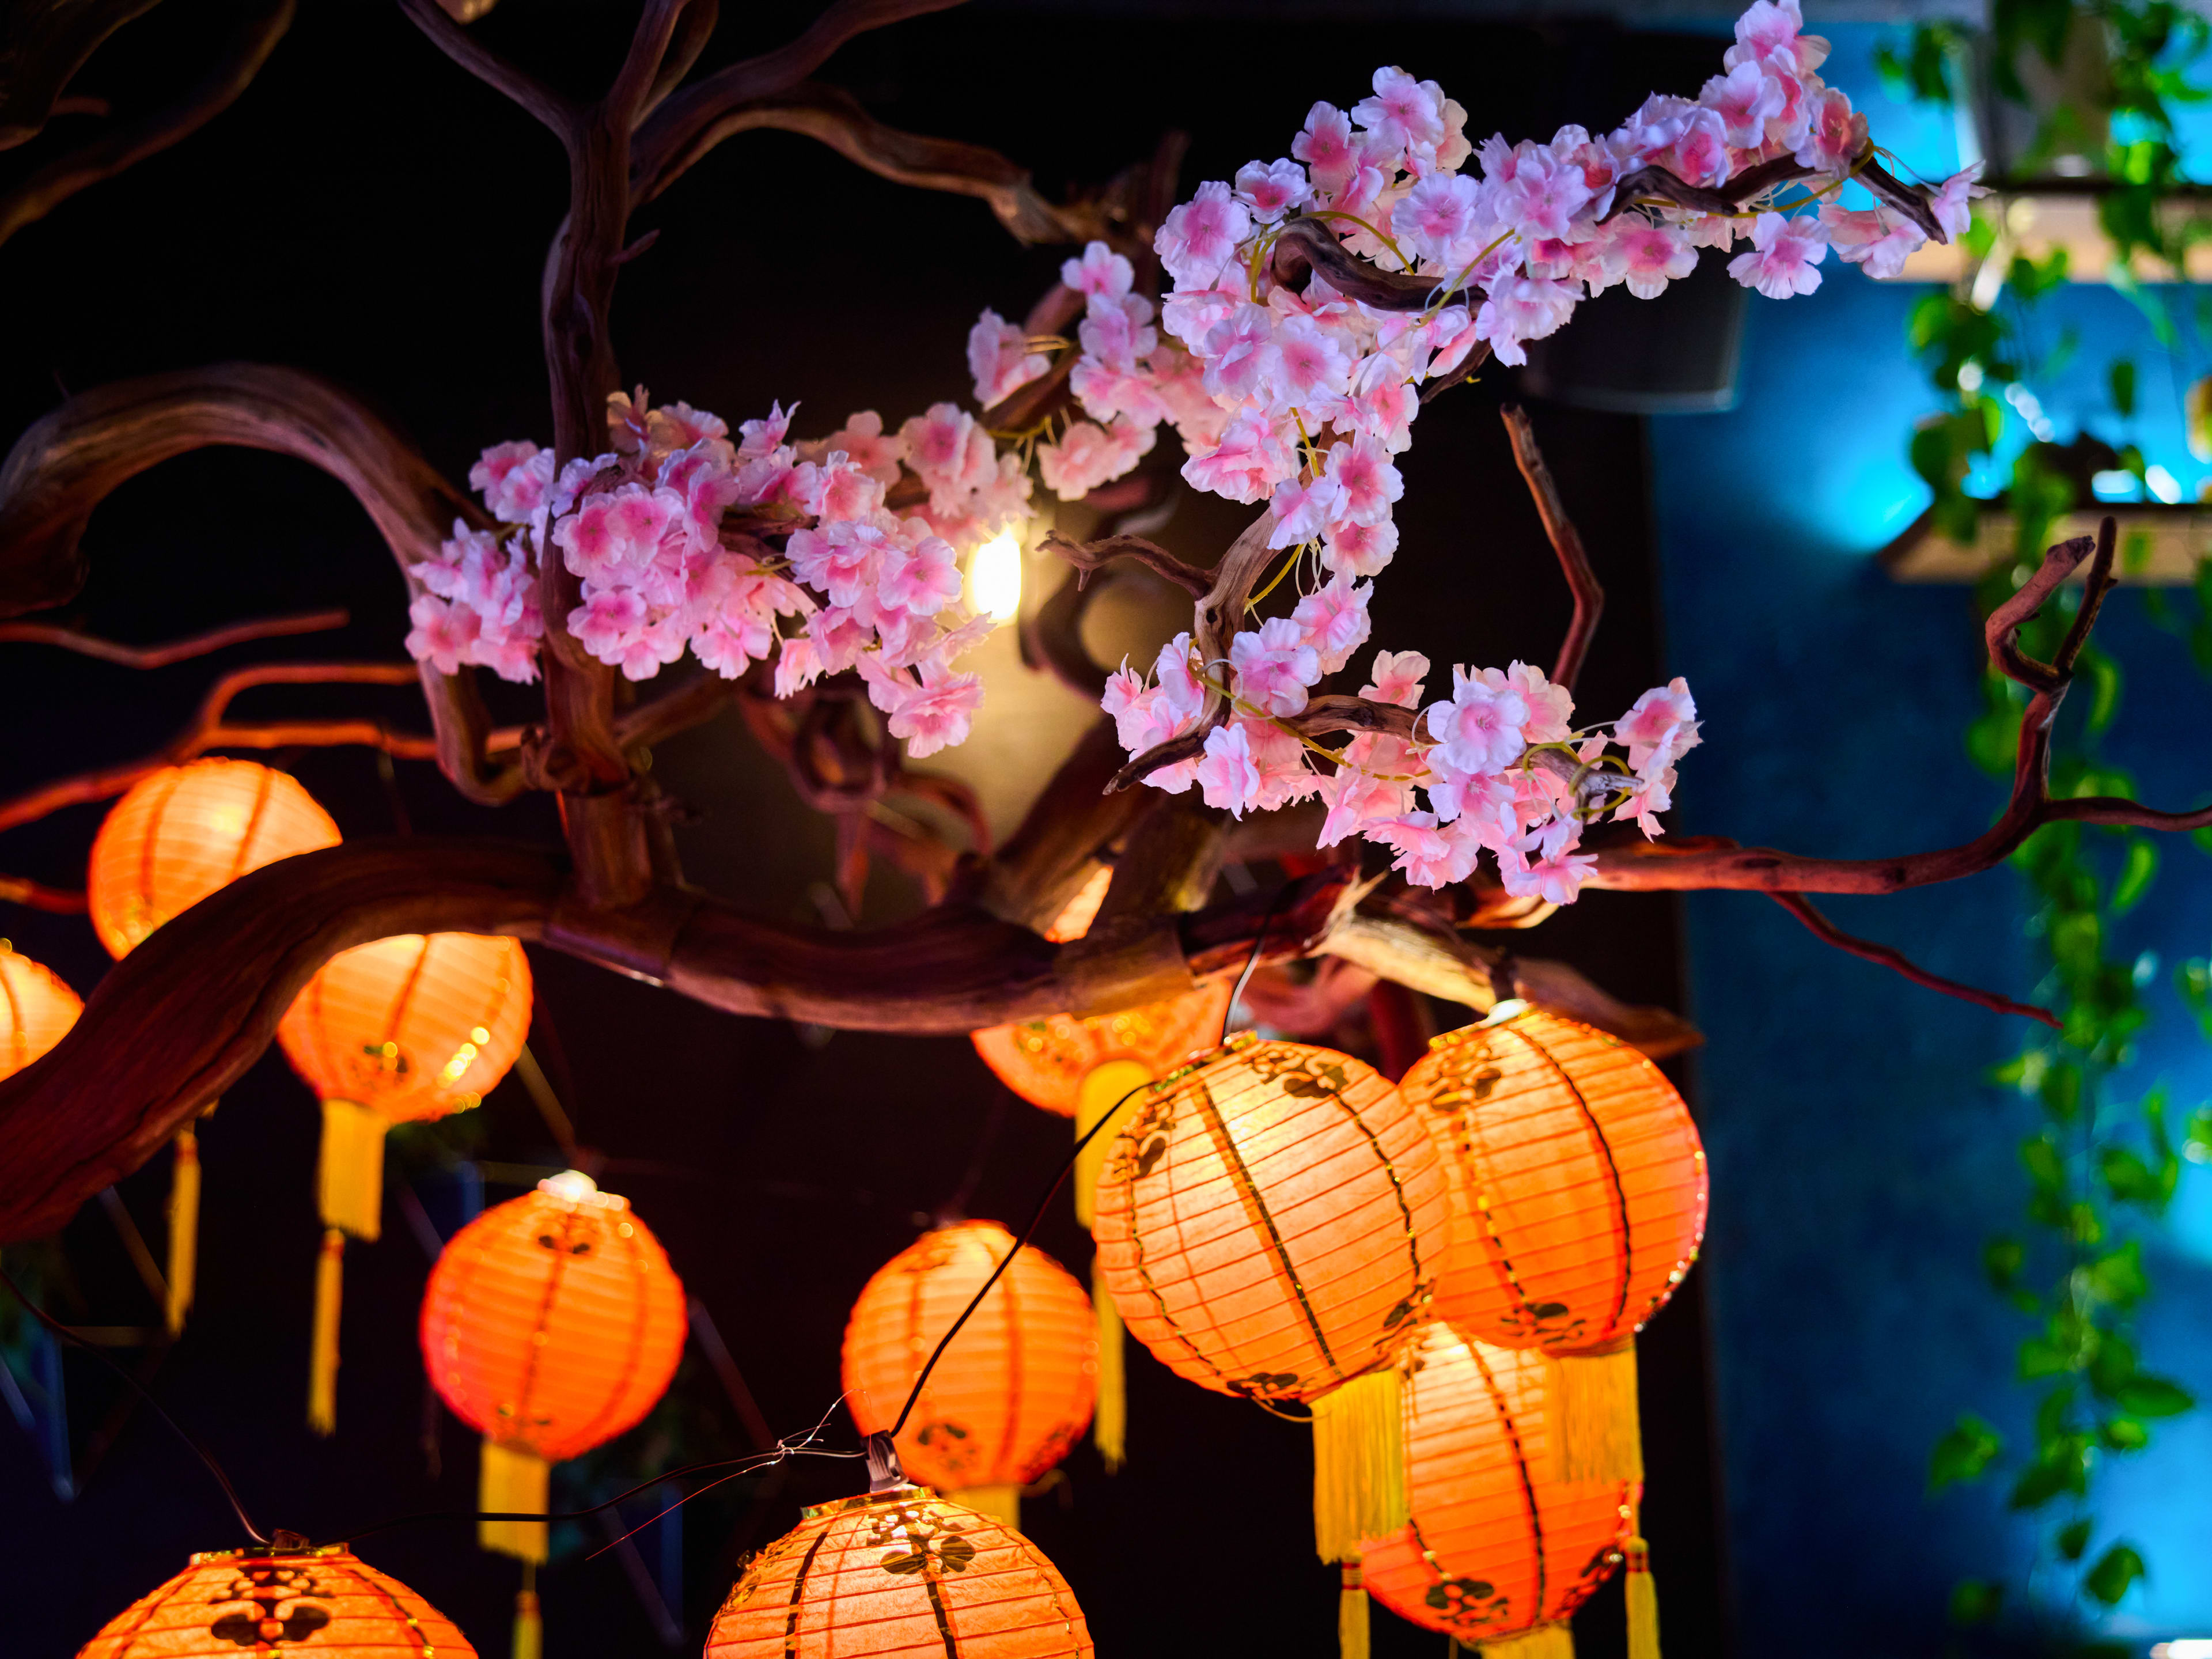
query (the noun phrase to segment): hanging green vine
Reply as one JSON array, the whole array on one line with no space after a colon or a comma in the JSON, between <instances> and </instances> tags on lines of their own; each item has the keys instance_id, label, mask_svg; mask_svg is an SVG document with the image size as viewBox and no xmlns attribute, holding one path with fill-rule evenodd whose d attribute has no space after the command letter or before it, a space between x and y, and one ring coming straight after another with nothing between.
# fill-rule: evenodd
<instances>
[{"instance_id":1,"label":"hanging green vine","mask_svg":"<svg viewBox=\"0 0 2212 1659\"><path fill-rule=\"evenodd\" d=\"M2047 967L2039 994L2063 1022L1996 1070L1995 1079L2038 1103L2041 1122L2019 1147L2030 1188L2023 1231L1988 1241L1982 1261L1990 1287L2027 1321L2016 1373L2037 1398L2032 1437L2010 1453L1996 1428L1965 1414L1933 1449L1930 1488L2006 1474L2011 1507L2046 1518L2022 1597L2039 1647L2075 1655L2129 1650L2096 1639L2100 1618L2151 1571L2138 1547L2102 1524L2092 1500L2100 1461L2148 1449L2156 1424L2193 1408L2191 1393L2143 1364L2135 1328L2150 1285L2142 1261L2143 1232L2173 1197L2183 1158L2212 1156L2212 1109L2200 1107L2179 1124L2163 1086L2131 1092L2124 1078L2152 1013L2145 997L2158 972L2154 956L2121 951L2115 925L2148 894L2160 868L2158 847L2141 831L2063 823L2042 829L2013 856L2031 898L2027 925ZM2033 571L2058 519L2084 501L2092 472L2126 470L2148 495L2149 471L2137 447L2082 435L2063 448L2051 441L2029 383L2050 380L2076 344L2042 323L2040 302L2068 276L2063 249L2040 261L2004 250L1997 216L1984 211L1964 241L1976 267L2004 259L2001 285L1987 276L1921 300L1909 319L1910 343L1953 407L1921 422L1911 442L1911 464L1933 490L1936 528L1972 542L1982 514L1999 503L2013 515L2014 542L1977 588L1984 617ZM1978 42L1953 24L1920 26L1905 53L1885 53L1885 67L1920 96L1950 100L1960 66L1979 59L2001 95L2027 100L2017 69L2030 52L2056 70L2084 27L2101 30L2105 70L2089 100L2047 109L2019 167L2030 173L2106 130L2099 219L2113 245L2115 283L2147 312L2164 349L2179 349L2168 309L2134 283L2129 262L2140 252L2180 268L2197 228L2174 222L2161 208L2181 166L2169 105L2199 97L2185 72L2208 42L2206 22L2173 4L1996 0L1989 39ZM2134 782L2100 755L2123 693L2119 664L2093 643L2077 665L2077 694L2051 746L2053 796L2133 793ZM1966 744L1975 763L1996 776L2012 775L2024 689L1991 671ZM2188 638L2198 665L2212 673L2212 562L2204 562L2188 599L2154 605L2154 617ZM1950 1616L1962 1628L1990 1624L2004 1611L2004 1585L1977 1577L1954 1588ZM2022 649L2049 660L2081 601L2069 591L2021 631ZM1970 495L1967 483L2023 426L2029 429L1999 499ZM2123 434L2136 412L2136 367L2124 358L2108 365L2109 416ZM2212 967L2200 960L2180 966L2180 993L2212 1039ZM2122 569L2140 568L2148 550L2140 534L2123 547Z\"/></svg>"}]
</instances>

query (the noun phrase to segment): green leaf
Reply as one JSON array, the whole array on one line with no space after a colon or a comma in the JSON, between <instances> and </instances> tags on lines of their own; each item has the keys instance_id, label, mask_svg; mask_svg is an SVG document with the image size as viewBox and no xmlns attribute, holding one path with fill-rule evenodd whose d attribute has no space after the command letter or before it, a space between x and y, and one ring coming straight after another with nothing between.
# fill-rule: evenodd
<instances>
[{"instance_id":1,"label":"green leaf","mask_svg":"<svg viewBox=\"0 0 2212 1659\"><path fill-rule=\"evenodd\" d=\"M2091 1291L2100 1300L2121 1308L2130 1307L2148 1293L2148 1282L2142 1266L2140 1242L2134 1240L2089 1264L2084 1272ZM2119 1149L2108 1149L2107 1158Z\"/></svg>"},{"instance_id":2,"label":"green leaf","mask_svg":"<svg viewBox=\"0 0 2212 1659\"><path fill-rule=\"evenodd\" d=\"M2060 1459L2036 1462L2025 1471L2016 1481L2008 1498L2009 1506L2016 1510L2034 1510L2069 1492L2078 1493L2086 1490L2086 1472L2081 1468L2077 1460Z\"/></svg>"},{"instance_id":3,"label":"green leaf","mask_svg":"<svg viewBox=\"0 0 2212 1659\"><path fill-rule=\"evenodd\" d=\"M2124 418L2131 416L2135 411L2136 387L2136 371L2133 360L2124 358L2112 362L2108 373L2112 400L2118 413Z\"/></svg>"},{"instance_id":4,"label":"green leaf","mask_svg":"<svg viewBox=\"0 0 2212 1659\"><path fill-rule=\"evenodd\" d=\"M1948 1619L1953 1625L1967 1627L1990 1623L1998 1616L2002 1607L2002 1586L1994 1582L1966 1578L1953 1587L1948 1603Z\"/></svg>"},{"instance_id":5,"label":"green leaf","mask_svg":"<svg viewBox=\"0 0 2212 1659\"><path fill-rule=\"evenodd\" d=\"M2154 842L2145 836L2130 838L2123 870L2115 884L2110 902L2114 913L2124 913L2134 908L2148 890L2158 868L2158 851Z\"/></svg>"},{"instance_id":6,"label":"green leaf","mask_svg":"<svg viewBox=\"0 0 2212 1659\"><path fill-rule=\"evenodd\" d=\"M2139 1204L2155 1210L2164 1207L2168 1194L2159 1176L2137 1153L2124 1147L2107 1146L2100 1156L2100 1170L2114 1200Z\"/></svg>"},{"instance_id":7,"label":"green leaf","mask_svg":"<svg viewBox=\"0 0 2212 1659\"><path fill-rule=\"evenodd\" d=\"M2117 1400L2122 1389L2137 1375L2138 1356L2131 1343L2116 1333L2100 1332L2087 1367L2091 1387L2100 1397Z\"/></svg>"},{"instance_id":8,"label":"green leaf","mask_svg":"<svg viewBox=\"0 0 2212 1659\"><path fill-rule=\"evenodd\" d=\"M2179 1415L2191 1410L2197 1402L2191 1394L2171 1380L2138 1372L2111 1390L2113 1400L2132 1416L2154 1419Z\"/></svg>"},{"instance_id":9,"label":"green leaf","mask_svg":"<svg viewBox=\"0 0 2212 1659\"><path fill-rule=\"evenodd\" d=\"M2055 1142L2047 1135L2041 1135L2022 1141L2020 1156L2031 1180L2038 1188L2053 1191L2063 1190L2066 1178L2063 1158Z\"/></svg>"},{"instance_id":10,"label":"green leaf","mask_svg":"<svg viewBox=\"0 0 2212 1659\"><path fill-rule=\"evenodd\" d=\"M2093 1529L2093 1522L2089 1517L2081 1517L2069 1522L2060 1529L2056 1536L2056 1546L2061 1556L2069 1562L2078 1561L2084 1553Z\"/></svg>"},{"instance_id":11,"label":"green leaf","mask_svg":"<svg viewBox=\"0 0 2212 1659\"><path fill-rule=\"evenodd\" d=\"M2083 1587L2092 1595L2107 1606L2117 1605L2134 1583L2145 1576L2145 1566L2137 1551L2124 1542L2112 1546L2083 1577Z\"/></svg>"},{"instance_id":12,"label":"green leaf","mask_svg":"<svg viewBox=\"0 0 2212 1659\"><path fill-rule=\"evenodd\" d=\"M1955 1584L1949 1597L1948 1617L1953 1626L1971 1626L1991 1623L2002 1610L2002 1585L1989 1581L1966 1578Z\"/></svg>"},{"instance_id":13,"label":"green leaf","mask_svg":"<svg viewBox=\"0 0 2212 1659\"><path fill-rule=\"evenodd\" d=\"M2067 1375L2075 1370L2075 1355L2071 1346L2045 1336L2032 1336L2022 1340L2018 1351L2018 1374L2021 1381L2032 1381L2046 1376Z\"/></svg>"},{"instance_id":14,"label":"green leaf","mask_svg":"<svg viewBox=\"0 0 2212 1659\"><path fill-rule=\"evenodd\" d=\"M2018 1275L2024 1262L2024 1248L2019 1241L2009 1238L1996 1238L1985 1244L1983 1252L1984 1267L1992 1288L2001 1291L2008 1289Z\"/></svg>"},{"instance_id":15,"label":"green leaf","mask_svg":"<svg viewBox=\"0 0 2212 1659\"><path fill-rule=\"evenodd\" d=\"M1991 1425L1968 1413L1938 1440L1930 1455L1929 1489L1932 1494L1948 1486L1978 1480L2002 1449L2002 1438Z\"/></svg>"},{"instance_id":16,"label":"green leaf","mask_svg":"<svg viewBox=\"0 0 2212 1659\"><path fill-rule=\"evenodd\" d=\"M2100 1438L2106 1448L2116 1452L2130 1452L2142 1449L2149 1443L2148 1430L2138 1420L2130 1417L2117 1416L2105 1419L2100 1429Z\"/></svg>"}]
</instances>

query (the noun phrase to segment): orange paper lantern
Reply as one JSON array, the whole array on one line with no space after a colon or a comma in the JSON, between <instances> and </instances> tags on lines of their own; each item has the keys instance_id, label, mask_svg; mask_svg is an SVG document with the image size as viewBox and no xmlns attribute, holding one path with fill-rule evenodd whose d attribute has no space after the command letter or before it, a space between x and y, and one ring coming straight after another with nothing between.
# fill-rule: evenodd
<instances>
[{"instance_id":1,"label":"orange paper lantern","mask_svg":"<svg viewBox=\"0 0 2212 1659\"><path fill-rule=\"evenodd\" d=\"M1437 1311L1474 1338L1505 1347L1538 1347L1560 1360L1561 1431L1554 1438L1564 1474L1642 1479L1632 1338L1688 1271L1703 1234L1708 1194L1705 1159L1695 1127L1680 1097L1650 1059L1603 1031L1522 1005L1515 1012L1438 1036L1400 1085L1435 1136L1455 1189L1461 1238L1437 1293Z\"/></svg>"},{"instance_id":2,"label":"orange paper lantern","mask_svg":"<svg viewBox=\"0 0 2212 1659\"><path fill-rule=\"evenodd\" d=\"M1087 1078L1109 1062L1127 1061L1146 1073L1122 1088L1156 1078L1192 1054L1218 1042L1230 1003L1230 986L1213 981L1188 994L1115 1013L1080 1018L1065 1013L977 1030L970 1037L979 1054L1006 1086L1031 1104L1063 1116L1078 1117Z\"/></svg>"},{"instance_id":3,"label":"orange paper lantern","mask_svg":"<svg viewBox=\"0 0 2212 1659\"><path fill-rule=\"evenodd\" d=\"M333 1430L343 1254L346 1237L374 1241L380 1235L385 1136L392 1123L434 1118L473 1107L502 1077L521 1051L531 1021L532 986L526 957L519 942L504 937L447 933L393 936L343 951L327 962L296 997L276 1032L286 1058L320 1097L323 1121L318 1174L319 1209L325 1230L318 1275L310 1377L309 1425L323 1434Z\"/></svg>"},{"instance_id":4,"label":"orange paper lantern","mask_svg":"<svg viewBox=\"0 0 2212 1659\"><path fill-rule=\"evenodd\" d=\"M1487 1348L1437 1321L1425 1327L1403 1358L1409 1524L1389 1539L1370 1540L1361 1547L1362 1571L1367 1590L1402 1618L1493 1654L1507 1638L1520 1638L1538 1652L1565 1638L1540 1632L1566 1619L1621 1562L1632 1534L1639 1489L1634 1482L1562 1481L1554 1477L1548 1437L1557 1430L1547 1389L1551 1369L1536 1352Z\"/></svg>"},{"instance_id":5,"label":"orange paper lantern","mask_svg":"<svg viewBox=\"0 0 2212 1659\"><path fill-rule=\"evenodd\" d=\"M63 981L40 964L15 952L7 940L0 940L0 1079L13 1075L46 1054L66 1035L82 1012L82 1001Z\"/></svg>"},{"instance_id":6,"label":"orange paper lantern","mask_svg":"<svg viewBox=\"0 0 2212 1659\"><path fill-rule=\"evenodd\" d=\"M1082 1286L1048 1255L1030 1247L1018 1252L939 1359L896 1443L908 1474L1012 1526L1018 1524L1018 1490L1059 1462L1091 1419L1096 1382L1097 1346L1090 1301ZM842 1382L852 1417L863 1433L890 1429L936 1345L1016 1243L1008 1230L992 1221L969 1221L933 1230L892 1260L867 1282L852 1310L842 1345Z\"/></svg>"},{"instance_id":7,"label":"orange paper lantern","mask_svg":"<svg viewBox=\"0 0 2212 1659\"><path fill-rule=\"evenodd\" d=\"M102 944L118 959L165 922L245 873L282 859L340 843L339 831L327 813L289 775L248 760L208 758L155 772L131 787L110 811L93 843L87 896L92 923Z\"/></svg>"},{"instance_id":8,"label":"orange paper lantern","mask_svg":"<svg viewBox=\"0 0 2212 1659\"><path fill-rule=\"evenodd\" d=\"M241 1653L309 1653L324 1659L475 1659L475 1651L456 1626L410 1588L362 1562L341 1545L315 1547L264 1548L194 1554L185 1570L108 1623L80 1652L79 1659L237 1659Z\"/></svg>"},{"instance_id":9,"label":"orange paper lantern","mask_svg":"<svg viewBox=\"0 0 2212 1659\"><path fill-rule=\"evenodd\" d=\"M997 1521L909 1485L805 1510L799 1527L752 1558L711 1625L705 1659L1083 1659L1095 1651L1083 1614L1061 1574L1029 1540Z\"/></svg>"},{"instance_id":10,"label":"orange paper lantern","mask_svg":"<svg viewBox=\"0 0 2212 1659\"><path fill-rule=\"evenodd\" d=\"M1388 1081L1360 1060L1333 1050L1243 1035L1153 1085L1133 1107L1098 1181L1095 1230L1101 1273L1130 1330L1176 1374L1221 1393L1314 1405L1316 1543L1326 1559L1348 1559L1360 1538L1403 1522L1393 1350L1425 1314L1449 1225L1449 1195L1434 1146L1417 1117Z\"/></svg>"},{"instance_id":11,"label":"orange paper lantern","mask_svg":"<svg viewBox=\"0 0 2212 1659\"><path fill-rule=\"evenodd\" d=\"M579 1455L635 1425L659 1401L679 1363L687 1327L686 1296L660 1245L622 1197L599 1192L589 1177L573 1170L539 1182L536 1191L489 1209L451 1237L432 1270L421 1310L420 1341L428 1377L450 1409L485 1437L478 1506L485 1510L544 1511L550 1463ZM544 1559L545 1528L541 1522L480 1522L483 1546L535 1561Z\"/></svg>"}]
</instances>

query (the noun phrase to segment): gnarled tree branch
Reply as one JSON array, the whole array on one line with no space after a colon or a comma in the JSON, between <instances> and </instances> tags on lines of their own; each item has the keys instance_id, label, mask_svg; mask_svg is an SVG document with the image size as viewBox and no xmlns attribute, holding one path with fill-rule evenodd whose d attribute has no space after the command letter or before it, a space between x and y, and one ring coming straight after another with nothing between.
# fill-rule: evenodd
<instances>
[{"instance_id":1,"label":"gnarled tree branch","mask_svg":"<svg viewBox=\"0 0 2212 1659\"><path fill-rule=\"evenodd\" d=\"M0 11L0 149L18 147L38 135L59 108L63 93L91 54L114 30L151 9L157 0L20 0Z\"/></svg>"},{"instance_id":2,"label":"gnarled tree branch","mask_svg":"<svg viewBox=\"0 0 2212 1659\"><path fill-rule=\"evenodd\" d=\"M0 643L46 644L135 670L151 671L216 652L238 643L331 630L346 626L350 616L342 608L229 624L161 646L133 647L55 624L32 623L0 623Z\"/></svg>"},{"instance_id":3,"label":"gnarled tree branch","mask_svg":"<svg viewBox=\"0 0 2212 1659\"><path fill-rule=\"evenodd\" d=\"M1550 678L1553 683L1571 690L1579 675L1603 609L1605 594L1534 438L1533 426L1520 406L1508 404L1501 411L1517 465L1529 489L1573 598L1573 614Z\"/></svg>"},{"instance_id":4,"label":"gnarled tree branch","mask_svg":"<svg viewBox=\"0 0 2212 1659\"><path fill-rule=\"evenodd\" d=\"M498 55L474 37L435 0L398 0L402 10L441 52L463 69L528 112L573 149L580 113L572 103L525 70Z\"/></svg>"},{"instance_id":5,"label":"gnarled tree branch","mask_svg":"<svg viewBox=\"0 0 2212 1659\"><path fill-rule=\"evenodd\" d=\"M2061 1020L2048 1010L2036 1005L2024 1004L1966 983L1941 976L1917 966L1897 950L1844 933L1799 893L1769 893L1769 896L1790 912L1824 943L1888 968L1914 983L1997 1012L2024 1016L2059 1030Z\"/></svg>"}]
</instances>

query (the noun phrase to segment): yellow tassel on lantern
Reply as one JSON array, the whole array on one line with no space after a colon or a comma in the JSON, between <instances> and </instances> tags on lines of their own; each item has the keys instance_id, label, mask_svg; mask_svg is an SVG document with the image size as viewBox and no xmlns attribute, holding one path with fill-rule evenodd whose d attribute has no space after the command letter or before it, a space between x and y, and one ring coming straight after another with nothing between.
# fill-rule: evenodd
<instances>
[{"instance_id":1,"label":"yellow tassel on lantern","mask_svg":"<svg viewBox=\"0 0 2212 1659\"><path fill-rule=\"evenodd\" d=\"M325 1229L317 1267L312 1332L307 1419L312 1432L326 1437L335 1430L335 1385L338 1363L338 1340L342 1299L343 1231L333 1227Z\"/></svg>"},{"instance_id":2,"label":"yellow tassel on lantern","mask_svg":"<svg viewBox=\"0 0 2212 1659\"><path fill-rule=\"evenodd\" d=\"M543 1627L539 1600L535 1589L536 1562L526 1559L523 1569L523 1583L516 1596L515 1611L511 1639L510 1659L543 1659Z\"/></svg>"},{"instance_id":3,"label":"yellow tassel on lantern","mask_svg":"<svg viewBox=\"0 0 2212 1659\"><path fill-rule=\"evenodd\" d=\"M1338 1626L1340 1659L1370 1659L1369 1598L1364 1589L1360 1562L1356 1558L1342 1563Z\"/></svg>"},{"instance_id":4,"label":"yellow tassel on lantern","mask_svg":"<svg viewBox=\"0 0 2212 1659\"><path fill-rule=\"evenodd\" d=\"M1570 1627L1563 1622L1542 1625L1516 1636L1498 1640L1480 1642L1475 1650L1485 1659L1574 1659L1574 1648Z\"/></svg>"},{"instance_id":5,"label":"yellow tassel on lantern","mask_svg":"<svg viewBox=\"0 0 2212 1659\"><path fill-rule=\"evenodd\" d=\"M486 1439L482 1443L478 1510L489 1512L544 1514L549 1506L550 1464L529 1450ZM548 1527L541 1522L487 1520L479 1522L479 1542L482 1548L514 1556L531 1564L543 1563L548 1557Z\"/></svg>"},{"instance_id":6,"label":"yellow tassel on lantern","mask_svg":"<svg viewBox=\"0 0 2212 1659\"><path fill-rule=\"evenodd\" d=\"M168 1235L165 1316L166 1328L172 1340L181 1334L194 1293L201 1176L195 1131L188 1125L179 1131L173 1140L173 1180L167 1212Z\"/></svg>"},{"instance_id":7,"label":"yellow tassel on lantern","mask_svg":"<svg viewBox=\"0 0 2212 1659\"><path fill-rule=\"evenodd\" d=\"M1093 1439L1108 1474L1116 1473L1125 1465L1127 1414L1124 1331L1118 1311L1094 1255L1091 1296L1097 1345L1097 1366L1092 1426Z\"/></svg>"},{"instance_id":8,"label":"yellow tassel on lantern","mask_svg":"<svg viewBox=\"0 0 2212 1659\"><path fill-rule=\"evenodd\" d=\"M1356 1377L1312 1402L1316 1468L1314 1501L1316 1550L1323 1560L1335 1563L1356 1559L1362 1539L1386 1537L1407 1523L1410 1517L1404 1474L1404 1441L1401 1391L1395 1365Z\"/></svg>"},{"instance_id":9,"label":"yellow tassel on lantern","mask_svg":"<svg viewBox=\"0 0 2212 1659\"><path fill-rule=\"evenodd\" d=\"M1130 1059L1109 1060L1086 1073L1081 1084L1073 1122L1079 1139L1133 1091L1152 1083L1154 1075L1142 1065ZM1094 1196L1099 1174L1115 1137L1111 1128L1098 1133L1079 1152L1071 1176L1076 1219L1087 1229L1092 1224Z\"/></svg>"},{"instance_id":10,"label":"yellow tassel on lantern","mask_svg":"<svg viewBox=\"0 0 2212 1659\"><path fill-rule=\"evenodd\" d=\"M951 1502L992 1517L1011 1530L1018 1532L1021 1487L1012 1485L995 1485L963 1488L947 1494Z\"/></svg>"},{"instance_id":11,"label":"yellow tassel on lantern","mask_svg":"<svg viewBox=\"0 0 2212 1659\"><path fill-rule=\"evenodd\" d=\"M1547 1396L1559 1404L1559 1432L1551 1438L1551 1460L1555 1478L1567 1481L1641 1482L1644 1478L1636 1356L1632 1337L1607 1349L1587 1354L1552 1356L1547 1369Z\"/></svg>"},{"instance_id":12,"label":"yellow tassel on lantern","mask_svg":"<svg viewBox=\"0 0 2212 1659\"><path fill-rule=\"evenodd\" d=\"M1658 1603L1655 1579L1650 1569L1648 1545L1641 1536L1634 1536L1626 1544L1626 1570L1625 1583L1626 1610L1627 1659L1661 1659Z\"/></svg>"},{"instance_id":13,"label":"yellow tassel on lantern","mask_svg":"<svg viewBox=\"0 0 2212 1659\"><path fill-rule=\"evenodd\" d=\"M384 1145L390 1121L372 1108L343 1099L325 1099L322 1103L324 1122L318 1169L318 1198L323 1224L341 1229L355 1238L373 1242L380 1237Z\"/></svg>"}]
</instances>

